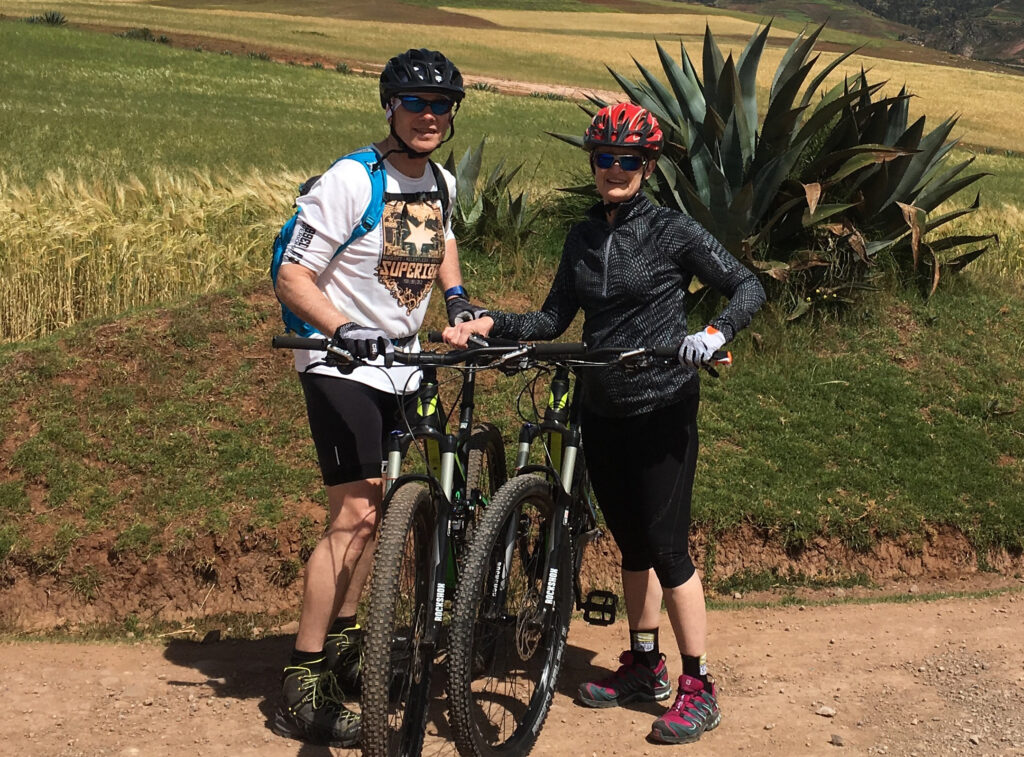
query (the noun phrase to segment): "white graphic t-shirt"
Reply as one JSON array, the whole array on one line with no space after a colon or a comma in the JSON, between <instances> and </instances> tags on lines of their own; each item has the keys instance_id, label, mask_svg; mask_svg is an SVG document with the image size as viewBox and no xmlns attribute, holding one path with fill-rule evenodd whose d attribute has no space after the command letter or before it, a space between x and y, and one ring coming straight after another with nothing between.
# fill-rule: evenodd
<instances>
[{"instance_id":1,"label":"white graphic t-shirt","mask_svg":"<svg viewBox=\"0 0 1024 757\"><path fill-rule=\"evenodd\" d=\"M336 251L351 235L371 200L371 181L364 166L353 160L339 160L296 203L300 211L293 236L282 261L301 264L317 274L317 284L334 306L352 322L381 329L392 339L403 340L396 349L419 351L416 335L421 326L439 266L443 260L446 240L455 238L449 225L445 226L440 200L415 197L438 190L429 165L421 178L407 177L385 160L386 177L384 210L379 224L336 255ZM324 352L295 350L296 370L349 378L386 392L415 390L419 384L419 370L395 364L389 371L364 365L345 375L324 363ZM441 169L448 187L449 205L455 202L455 177ZM388 198L401 193L406 199Z\"/></svg>"}]
</instances>

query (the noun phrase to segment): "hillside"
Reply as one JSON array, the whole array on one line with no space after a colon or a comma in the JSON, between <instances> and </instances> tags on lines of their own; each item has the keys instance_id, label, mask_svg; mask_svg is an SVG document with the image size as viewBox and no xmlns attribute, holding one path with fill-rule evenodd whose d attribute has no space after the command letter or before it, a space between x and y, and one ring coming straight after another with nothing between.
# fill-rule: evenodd
<instances>
[{"instance_id":1,"label":"hillside","mask_svg":"<svg viewBox=\"0 0 1024 757\"><path fill-rule=\"evenodd\" d=\"M973 59L986 60L1020 66L1024 64L1024 4L1017 0L923 0L914 3L896 2L889 0L856 0L858 4L883 17L914 28L918 31L917 39L932 47Z\"/></svg>"},{"instance_id":2,"label":"hillside","mask_svg":"<svg viewBox=\"0 0 1024 757\"><path fill-rule=\"evenodd\" d=\"M793 19L803 18L816 23L828 22L832 27L871 36L888 38L925 46L974 60L991 62L1017 67L1024 66L1024 4L1019 0L916 0L912 2L901 2L897 0L849 0L845 2L821 2L817 0L795 3L784 0L717 0L709 4L716 7Z\"/></svg>"},{"instance_id":3,"label":"hillside","mask_svg":"<svg viewBox=\"0 0 1024 757\"><path fill-rule=\"evenodd\" d=\"M280 331L276 302L265 285L79 327L37 342L0 348L0 380L7 389L0 410L0 608L0 630L61 628L81 633L98 626L174 628L232 613L259 618L287 616L297 608L302 563L319 531L324 511L300 397L288 356L268 349L270 337ZM1018 495L1024 482L1023 382L1011 335L1024 331L1020 310L992 309L988 297L964 292L956 306L924 309L892 301L883 320L898 323L899 342L853 323L817 331L774 325L770 312L757 326L759 351L746 338L736 343L733 374L705 386L704 447L695 501L696 553L711 593L771 586L857 586L891 581L969 578L987 570L1010 576L1023 572L1024 507ZM490 376L478 413L510 432L518 424L511 410L522 380ZM987 360L952 342L967 310L990 312L976 327L993 335ZM584 579L592 586L615 586L617 554L607 538L591 551ZM484 300L507 303L499 282L480 282ZM938 362L958 367L941 373L925 368ZM426 325L441 324L436 308Z\"/></svg>"}]
</instances>

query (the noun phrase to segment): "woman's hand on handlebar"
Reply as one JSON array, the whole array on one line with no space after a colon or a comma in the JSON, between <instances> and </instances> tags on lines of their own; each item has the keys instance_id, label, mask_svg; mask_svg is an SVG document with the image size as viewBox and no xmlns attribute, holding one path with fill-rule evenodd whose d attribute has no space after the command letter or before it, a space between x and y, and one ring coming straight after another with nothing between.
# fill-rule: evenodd
<instances>
[{"instance_id":1,"label":"woman's hand on handlebar","mask_svg":"<svg viewBox=\"0 0 1024 757\"><path fill-rule=\"evenodd\" d=\"M469 337L474 334L488 336L495 323L490 316L484 316L478 319L462 322L444 329L442 336L445 343L458 348L466 348L469 344Z\"/></svg>"}]
</instances>

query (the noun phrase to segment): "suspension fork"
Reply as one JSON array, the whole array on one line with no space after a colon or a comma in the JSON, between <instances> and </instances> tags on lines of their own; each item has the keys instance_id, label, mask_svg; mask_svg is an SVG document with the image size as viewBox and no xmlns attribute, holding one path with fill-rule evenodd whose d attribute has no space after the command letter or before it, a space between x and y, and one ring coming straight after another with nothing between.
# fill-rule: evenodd
<instances>
[{"instance_id":1,"label":"suspension fork","mask_svg":"<svg viewBox=\"0 0 1024 757\"><path fill-rule=\"evenodd\" d=\"M455 475L451 494L449 498L453 506L451 520L453 533L458 532L449 561L449 574L452 579L457 579L457 563L455 551L461 543L461 534L470 515L471 493L467 487L469 452L469 443L473 430L473 422L475 403L475 379L476 369L470 365L464 374L457 435L458 442L456 450Z\"/></svg>"},{"instance_id":2,"label":"suspension fork","mask_svg":"<svg viewBox=\"0 0 1024 757\"><path fill-rule=\"evenodd\" d=\"M432 646L436 644L442 626L447 585L446 581L448 566L447 562L451 532L452 498L457 448L457 436L446 434L439 440L440 448L440 473L439 478L440 490L435 498L436 510L430 556L432 569L431 583L430 587L434 605L428 611L429 622L427 626L426 642Z\"/></svg>"},{"instance_id":3,"label":"suspension fork","mask_svg":"<svg viewBox=\"0 0 1024 757\"><path fill-rule=\"evenodd\" d=\"M572 550L570 522L571 511L577 494L573 489L577 459L582 438L580 430L581 405L578 401L577 383L569 402L569 368L559 367L552 381L548 407L542 427L547 427L550 431L553 463L557 455L559 479L560 484L554 504L555 508L549 523L548 548L545 555L544 575L546 580L543 597L543 613L545 617L554 610L559 574L566 562L559 558L564 550Z\"/></svg>"},{"instance_id":4,"label":"suspension fork","mask_svg":"<svg viewBox=\"0 0 1024 757\"><path fill-rule=\"evenodd\" d=\"M548 525L547 545L544 568L545 584L543 596L543 612L545 616L554 609L559 574L565 563L560 558L562 551L571 549L569 521L573 498L572 484L580 441L580 433L576 428L565 429L562 435L560 482L554 504L554 511Z\"/></svg>"}]
</instances>

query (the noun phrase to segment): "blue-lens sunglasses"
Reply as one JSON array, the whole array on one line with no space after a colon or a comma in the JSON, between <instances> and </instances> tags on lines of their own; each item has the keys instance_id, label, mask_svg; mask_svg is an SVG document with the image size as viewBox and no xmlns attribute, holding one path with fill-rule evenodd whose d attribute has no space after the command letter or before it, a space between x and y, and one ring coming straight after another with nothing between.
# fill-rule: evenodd
<instances>
[{"instance_id":1,"label":"blue-lens sunglasses","mask_svg":"<svg viewBox=\"0 0 1024 757\"><path fill-rule=\"evenodd\" d=\"M445 99L430 101L414 95L401 95L399 99L403 108L412 113L417 114L422 113L425 109L429 107L432 114L439 116L447 114L452 110L454 104L453 100Z\"/></svg>"},{"instance_id":2,"label":"blue-lens sunglasses","mask_svg":"<svg viewBox=\"0 0 1024 757\"><path fill-rule=\"evenodd\" d=\"M594 160L596 166L602 169L610 169L614 164L618 163L622 170L626 172L631 172L636 171L645 166L647 162L646 158L640 155L626 154L620 155L609 153L595 153Z\"/></svg>"}]
</instances>

